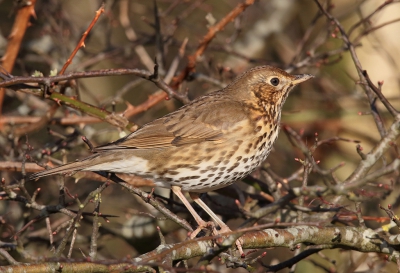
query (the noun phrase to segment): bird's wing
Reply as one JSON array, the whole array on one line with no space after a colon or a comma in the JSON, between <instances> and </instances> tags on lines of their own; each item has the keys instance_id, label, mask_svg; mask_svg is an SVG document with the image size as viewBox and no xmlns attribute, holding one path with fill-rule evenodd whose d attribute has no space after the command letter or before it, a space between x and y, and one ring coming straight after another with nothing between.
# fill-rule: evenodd
<instances>
[{"instance_id":1,"label":"bird's wing","mask_svg":"<svg viewBox=\"0 0 400 273\"><path fill-rule=\"evenodd\" d=\"M172 113L154 121L144 126L137 131L115 142L101 146L96 148L97 151L101 151L113 149L124 149L128 148L140 149L163 148L174 146L178 146L206 141L216 141L221 142L226 140L225 134L236 125L247 118L246 114L242 109L240 102L217 98L210 103L210 97L206 96Z\"/></svg>"}]
</instances>

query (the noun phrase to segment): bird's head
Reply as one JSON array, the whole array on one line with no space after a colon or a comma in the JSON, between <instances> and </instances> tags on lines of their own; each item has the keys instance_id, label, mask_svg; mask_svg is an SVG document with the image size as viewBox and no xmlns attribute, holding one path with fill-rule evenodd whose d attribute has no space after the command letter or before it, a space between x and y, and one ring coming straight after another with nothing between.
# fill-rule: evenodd
<instances>
[{"instance_id":1,"label":"bird's head","mask_svg":"<svg viewBox=\"0 0 400 273\"><path fill-rule=\"evenodd\" d=\"M292 75L279 68L268 66L260 66L249 70L236 78L227 88L234 96L241 100L248 101L254 103L256 103L264 108L269 105L282 106L286 99L291 89L297 85L309 79L314 77L313 75L307 74Z\"/></svg>"}]
</instances>

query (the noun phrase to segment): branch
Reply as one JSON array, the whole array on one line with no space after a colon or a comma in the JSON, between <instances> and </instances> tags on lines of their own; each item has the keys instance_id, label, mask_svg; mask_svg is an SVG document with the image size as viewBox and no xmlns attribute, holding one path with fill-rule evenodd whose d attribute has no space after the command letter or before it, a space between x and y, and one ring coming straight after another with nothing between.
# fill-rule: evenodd
<instances>
[{"instance_id":1,"label":"branch","mask_svg":"<svg viewBox=\"0 0 400 273\"><path fill-rule=\"evenodd\" d=\"M31 77L13 76L9 76L3 73L0 73L0 77L4 79L0 83L0 87L7 87L11 88L15 85L23 83L25 84L30 83L36 83L51 87L50 86L54 83L57 83L61 81L64 81L72 79L87 78L100 77L106 76L129 75L134 75L143 78L152 82L158 87L167 93L169 97L176 98L184 103L188 102L187 98L183 95L176 92L158 76L158 66L159 65L155 64L153 73L149 71L137 69L110 69L96 70L80 72L71 72L66 74L54 76L42 77ZM38 87L32 86L33 89Z\"/></svg>"},{"instance_id":2,"label":"branch","mask_svg":"<svg viewBox=\"0 0 400 273\"><path fill-rule=\"evenodd\" d=\"M328 249L337 248L350 249L365 253L372 252L390 255L387 259L396 263L396 259L400 254L397 248L399 244L398 236L393 236L385 238L372 230L367 228L347 227L329 227L301 226L289 227L291 228L277 229L270 228L260 231L249 232L244 234L241 238L243 248L249 249L250 248L255 249L275 247L284 247L292 249L297 245L302 243L320 246L320 249ZM213 242L212 237L205 237L176 244L163 245L154 250L133 259L129 263L122 261L115 261L90 263L86 261L69 260L63 261L61 260L56 263L50 262L40 264L18 265L5 266L2 268L6 271L18 272L23 269L27 273L32 272L46 266L46 268L58 268L61 266L66 271L79 268L86 268L90 267L92 271L113 271L128 270L131 272L142 272L150 269L146 266L153 266L157 265L163 268L163 261L167 260L178 261L203 256L216 249L212 248ZM306 249L305 254L310 252Z\"/></svg>"},{"instance_id":3,"label":"branch","mask_svg":"<svg viewBox=\"0 0 400 273\"><path fill-rule=\"evenodd\" d=\"M69 65L70 64L72 63L72 60L78 51L81 47L85 47L85 43L84 42L89 33L98 20L101 14L104 13L104 2L99 9L99 10L96 11L96 14L86 31L83 34L80 40L71 54L63 66L59 73L59 75L65 74L64 73L65 71Z\"/></svg>"},{"instance_id":4,"label":"branch","mask_svg":"<svg viewBox=\"0 0 400 273\"><path fill-rule=\"evenodd\" d=\"M234 19L240 15L245 9L254 4L255 0L247 0L243 3L240 3L229 13L217 23L210 27L207 33L202 39L199 44L196 51L192 55L188 56L188 63L185 69L182 70L180 74L176 78L173 84L173 88L176 89L186 78L189 74L194 72L197 60L201 56L202 56L209 43L213 40L217 33L224 29L227 24L234 21Z\"/></svg>"},{"instance_id":5,"label":"branch","mask_svg":"<svg viewBox=\"0 0 400 273\"><path fill-rule=\"evenodd\" d=\"M6 48L5 53L1 59L1 66L7 71L11 73L12 70L21 45L22 40L26 31L30 24L29 23L31 16L36 17L34 9L35 4L37 0L33 0L29 1L25 1L25 6L19 8L10 34L8 37L9 41ZM0 114L1 116L3 102L5 93L5 89L0 87Z\"/></svg>"}]
</instances>

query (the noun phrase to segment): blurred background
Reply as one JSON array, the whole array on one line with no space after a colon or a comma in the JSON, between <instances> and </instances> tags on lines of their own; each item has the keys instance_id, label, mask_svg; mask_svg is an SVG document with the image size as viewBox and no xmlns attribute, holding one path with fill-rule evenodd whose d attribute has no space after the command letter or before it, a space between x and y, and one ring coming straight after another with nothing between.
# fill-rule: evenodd
<instances>
[{"instance_id":1,"label":"blurred background","mask_svg":"<svg viewBox=\"0 0 400 273\"><path fill-rule=\"evenodd\" d=\"M340 182L350 175L360 161L355 141L359 141L366 153L382 138L370 114L370 105L362 88L352 59L343 44L337 29L320 14L314 0L260 0L250 6L216 35L197 62L196 69L179 87L178 92L187 92L190 99L224 87L237 75L250 68L260 65L275 65L294 73L307 73L315 75L315 79L297 87L287 99L281 122L297 131L309 146L313 144L316 132L320 140L339 137L346 141L330 141L316 149L314 156L327 169L346 163L334 174ZM96 24L66 72L118 68L138 68L152 71L155 58L159 64L162 77L168 74L184 43L184 56L180 58L175 76L187 66L187 56L195 52L199 42L212 26L227 15L241 0L195 0L191 1L163 0L154 1L117 0L105 2L105 12ZM27 132L15 134L16 130L32 122L29 118L15 122L11 117L42 117L50 108L53 102L7 89L0 122L0 160L4 162L21 162L25 154L27 139L33 148L30 154L33 159L43 163L51 162L55 164L82 158L90 153L79 136L84 135L95 145L107 143L126 135L129 131L101 122L61 124L60 119L66 117L81 117L87 115L69 107L59 107L51 122ZM363 68L367 70L373 82L383 81L382 92L397 109L400 105L399 99L400 33L400 4L392 4L377 11L383 1L367 0L321 1L349 32ZM29 76L38 71L47 76L53 71L60 71L103 1L55 0L38 0L35 6L36 15L26 33L12 75ZM103 192L101 210L103 214L115 216L103 221L99 239L99 259L121 259L128 256L134 257L154 249L160 242L155 226L160 226L169 243L185 241L187 232L162 216L155 209L116 185L111 185ZM100 108L121 113L130 105L139 106L160 92L153 83L134 76L116 76L73 80L63 92ZM385 263L378 255L336 250L324 250L321 255L313 255L299 263L295 272L360 272L373 268L380 272L395 270L395 264ZM281 179L289 178L302 167L294 158L304 158L303 153L292 145L285 133L281 132L272 152L263 167ZM24 255L15 250L12 254L19 261L29 261L28 257L52 256L44 220L32 225L20 235L19 241L24 245ZM16 202L0 201L0 214L5 222L0 226L1 240L8 241L12 235L40 213ZM373 192L363 202L362 212L373 219L366 222L368 227L377 228L382 225L376 218L385 216L377 204L397 204L398 173L383 177L377 182L393 185L393 191L386 195ZM2 0L0 4L0 57L5 54L7 39L14 21L15 12L21 1ZM182 103L172 99L164 100L128 118L133 124L143 125L180 107ZM59 189L56 176L25 184L30 193L39 187L41 191L35 201L41 204L57 204ZM81 258L88 248L91 232L91 217L85 217L79 230L72 257ZM68 191L82 200L103 182L85 179L74 184L74 178L65 178ZM239 212L229 214L221 208L225 203L234 206L235 198L209 193L220 204L218 212L224 216L230 226L238 226L244 221ZM270 249L262 260L264 264L279 263L293 256L293 252L286 248ZM21 173L3 170L0 175L9 183L21 179ZM248 272L244 269L227 269L225 265L215 262L208 268L222 272ZM239 181L231 190L255 194L257 190ZM68 216L57 214L51 217L51 225L55 229L68 220ZM392 123L389 115L381 104L377 103L384 125L388 126ZM322 183L320 176L311 172L308 183L313 186ZM195 224L184 208L177 206L175 211ZM170 190L156 189L156 194L170 199ZM294 179L288 182L292 187L301 185L301 179ZM61 227L55 238L56 245L63 233ZM262 180L262 171L257 171L253 176ZM367 20L359 21L377 10L376 14ZM270 216L270 221L284 216L278 214ZM341 204L354 210L354 203ZM264 272L263 266L258 265L257 272ZM196 259L191 259L188 264L196 265ZM78 206L69 199L72 209ZM305 200L323 204L321 200ZM350 221L346 225L355 225Z\"/></svg>"}]
</instances>

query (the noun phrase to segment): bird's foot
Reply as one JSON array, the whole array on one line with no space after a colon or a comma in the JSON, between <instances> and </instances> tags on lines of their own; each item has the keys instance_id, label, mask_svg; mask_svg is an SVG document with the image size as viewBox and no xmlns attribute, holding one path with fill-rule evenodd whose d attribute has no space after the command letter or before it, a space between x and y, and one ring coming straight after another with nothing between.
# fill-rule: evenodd
<instances>
[{"instance_id":1,"label":"bird's foot","mask_svg":"<svg viewBox=\"0 0 400 273\"><path fill-rule=\"evenodd\" d=\"M234 233L227 225L220 227L220 230L217 231L217 234L212 233L214 234L212 235L224 235L226 233L230 235ZM241 257L244 258L245 256L242 246L243 241L242 240L241 238L238 238L235 243L236 246L238 250Z\"/></svg>"},{"instance_id":2,"label":"bird's foot","mask_svg":"<svg viewBox=\"0 0 400 273\"><path fill-rule=\"evenodd\" d=\"M206 229L211 229L212 233L213 236L230 235L234 233L227 225L220 226L220 230L217 230L214 222L210 221L208 222L202 221L199 225L194 231L190 233L189 238L192 239L196 238L196 237L201 230ZM243 239L238 238L235 243L241 257L244 258L245 256L242 246L243 241L241 240Z\"/></svg>"},{"instance_id":3,"label":"bird's foot","mask_svg":"<svg viewBox=\"0 0 400 273\"><path fill-rule=\"evenodd\" d=\"M189 237L192 239L196 238L196 237L201 230L206 229L211 229L213 235L216 232L216 228L214 222L211 221L207 222L203 221L203 222L199 224L199 225L194 231L190 233Z\"/></svg>"}]
</instances>

